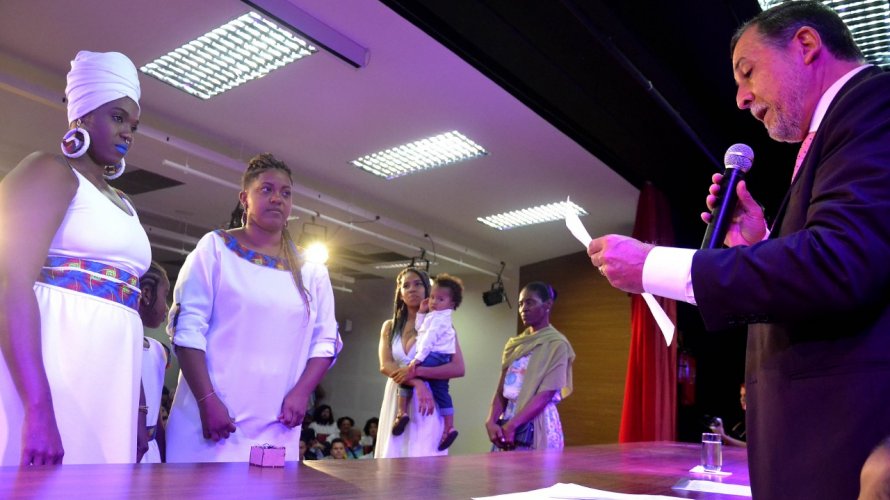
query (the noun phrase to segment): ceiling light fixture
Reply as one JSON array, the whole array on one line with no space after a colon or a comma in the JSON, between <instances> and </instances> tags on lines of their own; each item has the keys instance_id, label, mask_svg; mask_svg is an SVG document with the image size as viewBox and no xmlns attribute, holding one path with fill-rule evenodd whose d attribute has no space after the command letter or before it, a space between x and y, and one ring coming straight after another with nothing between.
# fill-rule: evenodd
<instances>
[{"instance_id":1,"label":"ceiling light fixture","mask_svg":"<svg viewBox=\"0 0 890 500\"><path fill-rule=\"evenodd\" d=\"M369 59L369 50L355 42L296 6L291 0L242 0L242 2L250 6L270 18L291 29L299 36L306 39L323 48L328 52L357 68L367 66Z\"/></svg>"},{"instance_id":2,"label":"ceiling light fixture","mask_svg":"<svg viewBox=\"0 0 890 500\"><path fill-rule=\"evenodd\" d=\"M579 217L587 215L588 212L573 202L569 201L563 201L534 207L477 218L477 221L496 229L501 230L511 229L517 227L553 221L564 219L567 210L574 210Z\"/></svg>"},{"instance_id":3,"label":"ceiling light fixture","mask_svg":"<svg viewBox=\"0 0 890 500\"><path fill-rule=\"evenodd\" d=\"M437 261L430 261L426 256L426 250L420 247L420 255L409 260L404 260L393 262L380 263L373 266L376 269L382 270L389 269L401 269L410 268L423 269L425 272L429 272L431 264L432 266L438 265Z\"/></svg>"},{"instance_id":4,"label":"ceiling light fixture","mask_svg":"<svg viewBox=\"0 0 890 500\"><path fill-rule=\"evenodd\" d=\"M437 266L438 262L431 262L425 259L421 261L416 259L378 264L374 265L374 269L382 270L393 269L402 269L412 267L420 267L421 264L427 272L430 266Z\"/></svg>"},{"instance_id":5,"label":"ceiling light fixture","mask_svg":"<svg viewBox=\"0 0 890 500\"><path fill-rule=\"evenodd\" d=\"M484 148L457 131L451 131L368 155L363 156L349 163L361 169L389 180L414 172L443 166L487 155L488 153Z\"/></svg>"},{"instance_id":6,"label":"ceiling light fixture","mask_svg":"<svg viewBox=\"0 0 890 500\"><path fill-rule=\"evenodd\" d=\"M191 95L204 99L208 99L225 91L262 76L293 61L317 52L318 48L256 13L250 12L211 31L158 58L142 67L141 71Z\"/></svg>"}]
</instances>

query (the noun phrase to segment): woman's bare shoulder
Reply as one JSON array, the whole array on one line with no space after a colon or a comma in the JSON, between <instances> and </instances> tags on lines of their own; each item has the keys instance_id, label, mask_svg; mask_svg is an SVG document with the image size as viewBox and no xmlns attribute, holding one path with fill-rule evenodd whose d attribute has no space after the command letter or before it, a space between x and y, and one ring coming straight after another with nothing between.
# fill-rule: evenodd
<instances>
[{"instance_id":1,"label":"woman's bare shoulder","mask_svg":"<svg viewBox=\"0 0 890 500\"><path fill-rule=\"evenodd\" d=\"M391 318L384 321L381 327L381 336L388 337L392 331L393 324L393 320Z\"/></svg>"},{"instance_id":2,"label":"woman's bare shoulder","mask_svg":"<svg viewBox=\"0 0 890 500\"><path fill-rule=\"evenodd\" d=\"M18 172L25 174L36 176L40 176L41 182L52 181L67 181L67 183L74 185L79 184L71 166L70 167L62 156L41 151L37 151L30 154L20 161L12 173Z\"/></svg>"},{"instance_id":3,"label":"woman's bare shoulder","mask_svg":"<svg viewBox=\"0 0 890 500\"><path fill-rule=\"evenodd\" d=\"M13 193L27 194L31 190L39 189L44 197L50 194L53 198L57 198L66 206L76 191L79 185L78 178L62 156L39 151L30 154L22 160L18 164L3 180L3 184Z\"/></svg>"}]
</instances>

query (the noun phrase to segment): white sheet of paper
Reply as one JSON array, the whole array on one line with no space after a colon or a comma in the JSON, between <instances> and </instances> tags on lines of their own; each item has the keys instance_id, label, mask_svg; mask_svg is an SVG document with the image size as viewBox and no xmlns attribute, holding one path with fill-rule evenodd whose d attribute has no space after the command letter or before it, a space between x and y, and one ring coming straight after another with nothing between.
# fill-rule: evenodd
<instances>
[{"instance_id":1,"label":"white sheet of paper","mask_svg":"<svg viewBox=\"0 0 890 500\"><path fill-rule=\"evenodd\" d=\"M586 487L571 483L558 483L550 487L530 491L513 493L484 497L474 497L475 500L543 500L547 499L554 500L658 500L666 500L680 498L672 496L618 493Z\"/></svg>"},{"instance_id":2,"label":"white sheet of paper","mask_svg":"<svg viewBox=\"0 0 890 500\"><path fill-rule=\"evenodd\" d=\"M665 339L666 345L670 346L674 335L675 328L667 315L652 295L648 293L642 293L644 300L649 308ZM566 226L574 237L587 249L592 239L586 229L573 209L567 208L565 215ZM567 202L571 200L567 197Z\"/></svg>"},{"instance_id":3,"label":"white sheet of paper","mask_svg":"<svg viewBox=\"0 0 890 500\"><path fill-rule=\"evenodd\" d=\"M673 486L672 489L679 490L714 493L726 495L732 495L744 497L752 497L751 488L748 486L738 484L722 483L712 481L683 479Z\"/></svg>"},{"instance_id":4,"label":"white sheet of paper","mask_svg":"<svg viewBox=\"0 0 890 500\"><path fill-rule=\"evenodd\" d=\"M716 476L728 476L732 474L732 472L724 471L705 471L703 465L698 465L689 470L689 472L694 473L711 475Z\"/></svg>"}]
</instances>

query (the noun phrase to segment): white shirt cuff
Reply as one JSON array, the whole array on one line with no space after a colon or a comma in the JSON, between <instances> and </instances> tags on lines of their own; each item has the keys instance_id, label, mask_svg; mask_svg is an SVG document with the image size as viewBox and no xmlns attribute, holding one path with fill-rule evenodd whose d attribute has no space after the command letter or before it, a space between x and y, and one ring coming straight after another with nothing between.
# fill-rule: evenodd
<instances>
[{"instance_id":1,"label":"white shirt cuff","mask_svg":"<svg viewBox=\"0 0 890 500\"><path fill-rule=\"evenodd\" d=\"M693 256L696 250L667 247L654 247L647 256L643 269L643 286L645 291L651 294L675 300L696 304L691 279L691 268Z\"/></svg>"}]
</instances>

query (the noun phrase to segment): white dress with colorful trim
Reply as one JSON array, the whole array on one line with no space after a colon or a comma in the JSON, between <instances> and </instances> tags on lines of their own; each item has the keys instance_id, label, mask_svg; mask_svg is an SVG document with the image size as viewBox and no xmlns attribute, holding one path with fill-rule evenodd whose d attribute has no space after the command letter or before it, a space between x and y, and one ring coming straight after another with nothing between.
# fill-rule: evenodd
<instances>
[{"instance_id":1,"label":"white dress with colorful trim","mask_svg":"<svg viewBox=\"0 0 890 500\"><path fill-rule=\"evenodd\" d=\"M132 206L127 203L131 216L110 201L89 181L73 169L80 184L51 243L47 264L34 288L40 313L43 362L51 391L56 419L65 453L64 464L133 463L136 456L136 428L141 368L143 327L138 312L138 279L149 267L151 253L148 239ZM19 465L21 452L22 406L4 359L0 355L0 465Z\"/></svg>"},{"instance_id":2,"label":"white dress with colorful trim","mask_svg":"<svg viewBox=\"0 0 890 500\"><path fill-rule=\"evenodd\" d=\"M309 298L308 311L289 271L280 260L244 248L229 234L221 230L206 234L185 261L174 290L174 306L170 313L168 329L174 345L205 351L208 369L213 388L234 419L236 430L229 438L215 442L203 437L197 398L181 375L166 429L167 462L248 462L250 446L267 444L286 447L286 461L298 461L300 427L290 428L277 421L284 397L301 376L308 360L314 357L335 357L341 346L334 314L333 294L327 270L322 264L305 263L301 269L303 283Z\"/></svg>"}]
</instances>

